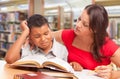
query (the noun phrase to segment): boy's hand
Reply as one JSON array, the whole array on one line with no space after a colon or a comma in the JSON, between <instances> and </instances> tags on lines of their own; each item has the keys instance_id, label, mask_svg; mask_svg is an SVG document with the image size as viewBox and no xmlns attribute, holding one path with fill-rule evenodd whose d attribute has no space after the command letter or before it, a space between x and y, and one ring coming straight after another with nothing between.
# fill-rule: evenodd
<instances>
[{"instance_id":1,"label":"boy's hand","mask_svg":"<svg viewBox=\"0 0 120 79\"><path fill-rule=\"evenodd\" d=\"M29 36L29 29L27 25L27 21L25 20L21 22L20 26L22 31L25 31ZM30 37L27 37L25 42L24 45L25 46L28 44L30 44L30 50L33 50L34 46L35 47L34 43L31 42L33 41L28 38Z\"/></svg>"},{"instance_id":2,"label":"boy's hand","mask_svg":"<svg viewBox=\"0 0 120 79\"><path fill-rule=\"evenodd\" d=\"M75 62L71 62L70 64L75 71L81 71L83 68L79 63Z\"/></svg>"},{"instance_id":3,"label":"boy's hand","mask_svg":"<svg viewBox=\"0 0 120 79\"><path fill-rule=\"evenodd\" d=\"M25 20L21 22L20 26L22 31L26 30L30 30L29 29L27 25L27 21Z\"/></svg>"}]
</instances>

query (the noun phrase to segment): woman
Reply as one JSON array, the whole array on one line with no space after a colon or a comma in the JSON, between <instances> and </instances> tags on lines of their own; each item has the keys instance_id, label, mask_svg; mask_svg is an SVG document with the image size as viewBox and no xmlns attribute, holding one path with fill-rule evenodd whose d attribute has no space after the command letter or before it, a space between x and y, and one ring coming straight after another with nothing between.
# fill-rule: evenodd
<instances>
[{"instance_id":1,"label":"woman","mask_svg":"<svg viewBox=\"0 0 120 79\"><path fill-rule=\"evenodd\" d=\"M120 62L117 60L120 60L120 49L109 37L106 30L108 25L108 15L104 7L100 5L94 4L86 6L81 15L78 19L76 26L74 30L73 29L67 30L62 30L54 32L54 34L57 40L62 43L67 47L69 53L68 57L68 61L71 62L71 63L76 70L78 69L80 65L84 68L87 69L97 69L98 75L102 77L107 79L109 78L113 78L113 79L118 77L117 72L118 71L112 71L111 73L111 69L108 65L112 62L118 66L120 67ZM118 74L120 74L119 72Z\"/></svg>"},{"instance_id":2,"label":"woman","mask_svg":"<svg viewBox=\"0 0 120 79\"><path fill-rule=\"evenodd\" d=\"M102 77L106 79L112 78L110 79L115 79L120 77L120 71L112 71L111 66L108 65L112 62L118 66L120 67L120 61L119 63L120 57L120 49L118 45L117 45L110 39L106 30L108 26L108 15L104 7L100 5L95 4L91 4L91 5L86 6L81 15L78 19L75 29L63 30L57 31L53 33L53 34L57 41L58 41L64 44L67 48L69 53L68 56L68 62L71 63L72 67L76 70L80 70L81 69L81 65L84 69L89 69L93 70L95 69L98 74L98 76ZM24 24L23 25L24 27Z\"/></svg>"}]
</instances>

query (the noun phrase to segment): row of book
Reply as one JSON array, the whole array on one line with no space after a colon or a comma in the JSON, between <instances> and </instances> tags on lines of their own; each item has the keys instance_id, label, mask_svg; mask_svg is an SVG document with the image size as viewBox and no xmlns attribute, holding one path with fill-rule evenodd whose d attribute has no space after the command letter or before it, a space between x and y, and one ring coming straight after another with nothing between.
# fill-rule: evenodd
<instances>
[{"instance_id":1,"label":"row of book","mask_svg":"<svg viewBox=\"0 0 120 79\"><path fill-rule=\"evenodd\" d=\"M27 17L27 12L24 12L14 11L12 12L6 12L0 13L0 50L1 50L5 49L3 50L7 49L5 50L9 49L9 47L13 44L14 40L15 42L16 40L19 36L21 32L20 26L20 22L26 19Z\"/></svg>"},{"instance_id":2,"label":"row of book","mask_svg":"<svg viewBox=\"0 0 120 79\"><path fill-rule=\"evenodd\" d=\"M9 48L16 40L19 36L18 34L10 33L11 34L0 33L0 50L3 49L7 49L5 50L9 49Z\"/></svg>"},{"instance_id":3,"label":"row of book","mask_svg":"<svg viewBox=\"0 0 120 79\"><path fill-rule=\"evenodd\" d=\"M120 39L120 19L118 18L110 18L109 21L109 25L107 29L109 36L113 39Z\"/></svg>"},{"instance_id":4,"label":"row of book","mask_svg":"<svg viewBox=\"0 0 120 79\"><path fill-rule=\"evenodd\" d=\"M3 21L10 22L8 21L13 22L17 21L15 22L21 22L19 21L23 20L27 18L27 14L22 12L8 12L6 13L0 13L0 22L5 22Z\"/></svg>"},{"instance_id":5,"label":"row of book","mask_svg":"<svg viewBox=\"0 0 120 79\"><path fill-rule=\"evenodd\" d=\"M20 26L20 22L19 24L14 23L10 24L12 23L9 23L5 24L0 24L0 31L2 31L7 32L5 31L14 32L21 32Z\"/></svg>"}]
</instances>

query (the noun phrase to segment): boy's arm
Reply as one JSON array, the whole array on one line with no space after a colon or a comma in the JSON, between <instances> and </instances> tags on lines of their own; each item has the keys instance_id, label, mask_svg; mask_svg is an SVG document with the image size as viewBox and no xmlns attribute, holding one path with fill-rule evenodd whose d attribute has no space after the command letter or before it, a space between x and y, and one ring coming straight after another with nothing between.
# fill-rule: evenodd
<instances>
[{"instance_id":1,"label":"boy's arm","mask_svg":"<svg viewBox=\"0 0 120 79\"><path fill-rule=\"evenodd\" d=\"M20 55L21 49L29 34L29 28L26 26L24 26L24 29L23 27L22 25L22 27L23 31L19 38L15 41L15 42L8 50L6 54L5 59L7 63L12 63L19 59L20 59Z\"/></svg>"}]
</instances>

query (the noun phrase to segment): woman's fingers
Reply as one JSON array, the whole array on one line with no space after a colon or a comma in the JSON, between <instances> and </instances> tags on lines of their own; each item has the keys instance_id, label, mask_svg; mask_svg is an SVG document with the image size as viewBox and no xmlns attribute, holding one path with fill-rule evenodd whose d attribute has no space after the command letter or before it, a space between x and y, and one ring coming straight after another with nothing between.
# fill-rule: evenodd
<instances>
[{"instance_id":1,"label":"woman's fingers","mask_svg":"<svg viewBox=\"0 0 120 79\"><path fill-rule=\"evenodd\" d=\"M75 62L71 62L70 64L75 71L81 71L83 68L79 63Z\"/></svg>"},{"instance_id":2,"label":"woman's fingers","mask_svg":"<svg viewBox=\"0 0 120 79\"><path fill-rule=\"evenodd\" d=\"M108 65L109 66L99 66L95 68L98 76L99 76L105 79L109 79L111 76L112 71L112 67Z\"/></svg>"}]
</instances>

